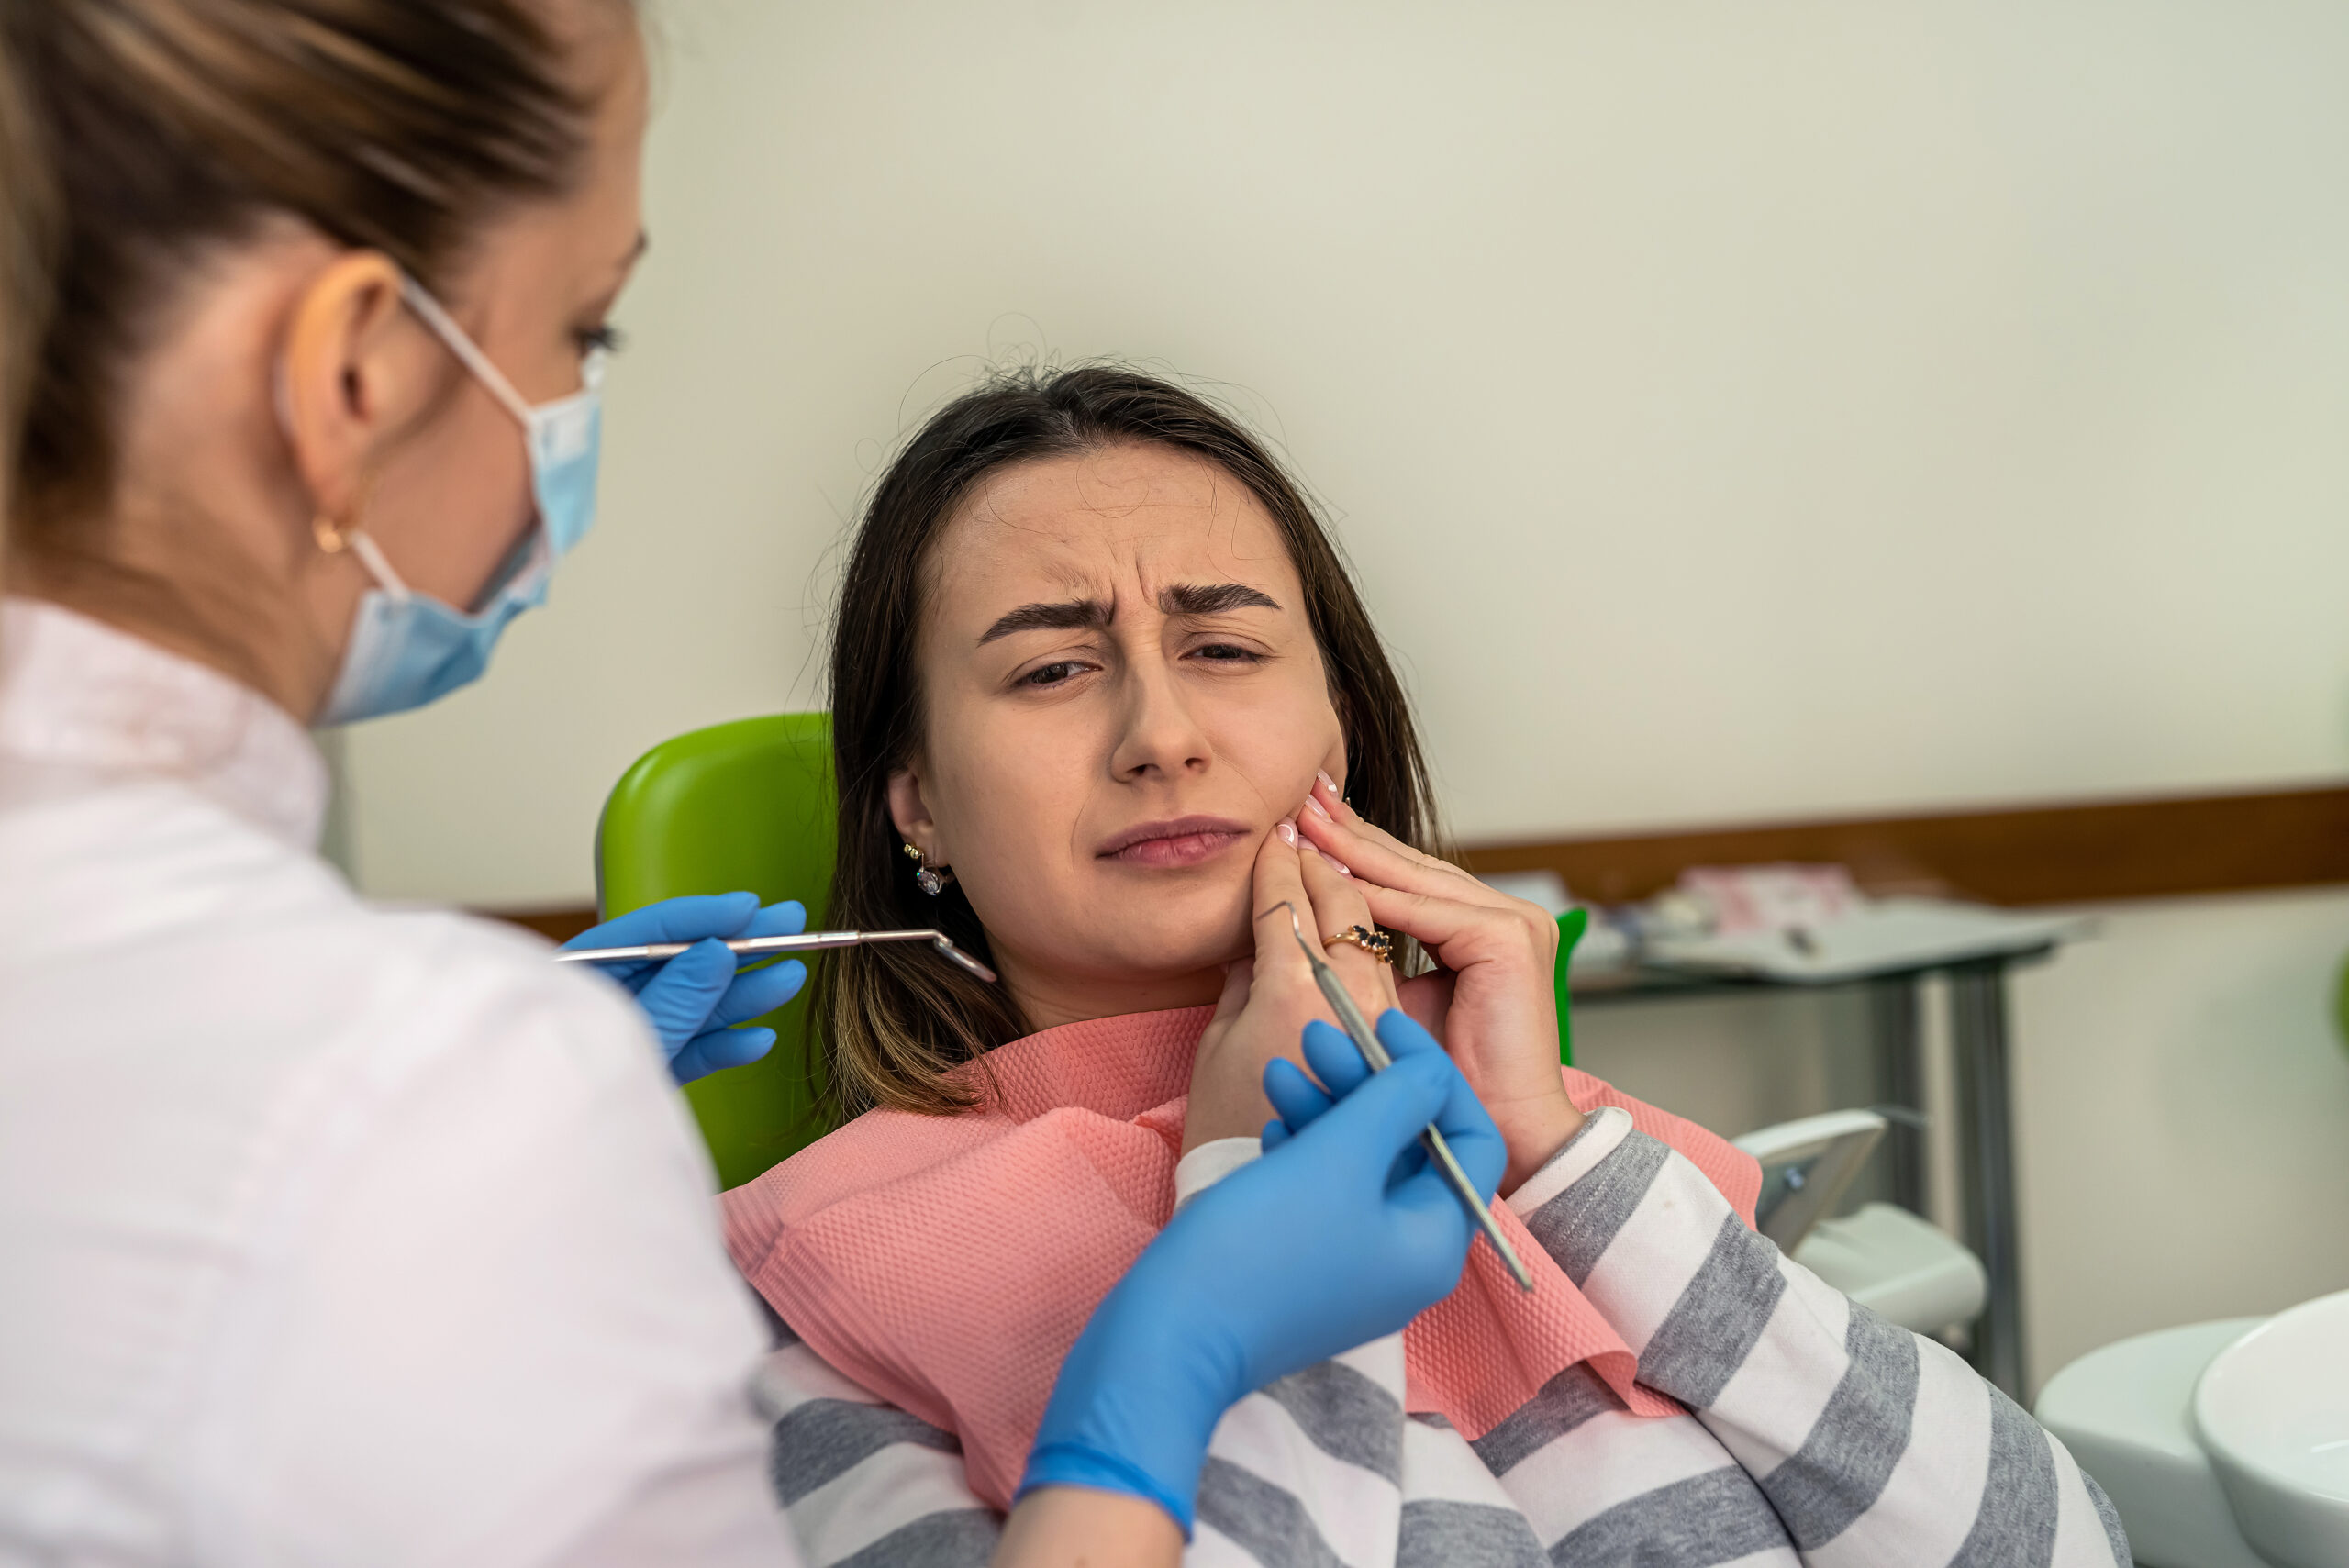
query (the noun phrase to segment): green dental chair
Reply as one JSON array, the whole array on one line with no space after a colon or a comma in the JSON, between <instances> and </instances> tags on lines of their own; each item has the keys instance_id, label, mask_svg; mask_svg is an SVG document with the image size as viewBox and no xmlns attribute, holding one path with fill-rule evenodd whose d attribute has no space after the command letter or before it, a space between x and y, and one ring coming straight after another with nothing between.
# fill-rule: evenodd
<instances>
[{"instance_id":1,"label":"green dental chair","mask_svg":"<svg viewBox=\"0 0 2349 1568\"><path fill-rule=\"evenodd\" d=\"M778 715L730 722L680 735L651 749L624 773L607 800L596 838L599 917L607 919L669 896L750 890L765 902L795 897L807 906L808 929L819 929L826 917L837 830L828 714ZM766 1059L715 1073L685 1086L724 1188L747 1183L829 1129L818 1106L823 1067L803 996L756 1021L776 1029L778 1040ZM1555 975L1562 1060L1572 1063L1566 986L1568 957L1586 921L1586 910L1575 909L1563 916Z\"/></svg>"},{"instance_id":2,"label":"green dental chair","mask_svg":"<svg viewBox=\"0 0 2349 1568\"><path fill-rule=\"evenodd\" d=\"M724 724L680 735L649 751L623 774L606 802L596 838L599 916L606 919L669 896L751 890L765 904L790 897L805 904L810 930L823 924L833 867L836 825L828 714L780 714ZM722 1188L747 1183L829 1129L817 1109L822 1068L813 1032L802 1032L808 1006L802 997L755 1021L776 1029L778 1041L764 1060L699 1079L684 1089L710 1150Z\"/></svg>"}]
</instances>

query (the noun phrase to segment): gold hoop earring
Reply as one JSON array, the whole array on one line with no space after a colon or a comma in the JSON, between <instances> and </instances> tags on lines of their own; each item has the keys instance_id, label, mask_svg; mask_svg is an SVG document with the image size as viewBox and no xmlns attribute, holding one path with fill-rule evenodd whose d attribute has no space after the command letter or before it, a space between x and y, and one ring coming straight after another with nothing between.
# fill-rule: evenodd
<instances>
[{"instance_id":1,"label":"gold hoop earring","mask_svg":"<svg viewBox=\"0 0 2349 1568\"><path fill-rule=\"evenodd\" d=\"M328 555L340 554L350 549L352 537L360 532L359 520L365 511L375 482L375 475L372 472L362 473L357 491L344 515L334 516L322 512L315 515L311 526L313 539L321 551Z\"/></svg>"}]
</instances>

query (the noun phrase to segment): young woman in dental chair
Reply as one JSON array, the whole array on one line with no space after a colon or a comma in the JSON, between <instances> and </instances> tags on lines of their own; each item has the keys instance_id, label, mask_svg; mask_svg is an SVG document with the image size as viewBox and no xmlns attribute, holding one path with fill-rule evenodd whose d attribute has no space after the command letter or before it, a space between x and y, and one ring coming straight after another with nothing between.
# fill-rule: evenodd
<instances>
[{"instance_id":1,"label":"young woman in dental chair","mask_svg":"<svg viewBox=\"0 0 2349 1568\"><path fill-rule=\"evenodd\" d=\"M939 925L1000 970L999 989L884 946L844 951L817 975L832 1085L855 1121L728 1198L729 1246L792 1332L766 1378L778 1494L811 1563L980 1560L1013 1496L1056 1370L1089 1311L1174 1209L1315 1115L1320 1093L1286 1058L1320 1006L1282 904L1292 905L1371 1017L1398 1006L1442 1040L1507 1142L1501 1218L1538 1275L1525 1296L1479 1245L1460 1289L1405 1331L1266 1386L1223 1415L1186 1524L1194 1562L2127 1564L2117 1519L2066 1452L1952 1353L1849 1303L1749 1229L1753 1167L1711 1136L1557 1065L1553 923L1434 856L1429 783L1405 699L1349 577L1302 493L1262 446L1218 409L1158 379L1099 367L1014 375L956 401L911 440L876 489L849 563L830 667L841 824L831 919L843 926ZM1439 967L1408 978L1386 932L1418 945ZM1361 1069L1332 1051L1313 1064L1341 1078Z\"/></svg>"}]
</instances>

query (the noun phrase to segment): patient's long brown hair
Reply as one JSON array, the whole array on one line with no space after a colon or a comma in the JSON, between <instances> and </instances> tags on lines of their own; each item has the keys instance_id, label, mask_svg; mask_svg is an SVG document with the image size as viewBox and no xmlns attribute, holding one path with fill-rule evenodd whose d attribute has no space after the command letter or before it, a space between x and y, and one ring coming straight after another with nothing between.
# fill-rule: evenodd
<instances>
[{"instance_id":1,"label":"patient's long brown hair","mask_svg":"<svg viewBox=\"0 0 2349 1568\"><path fill-rule=\"evenodd\" d=\"M934 898L918 892L887 806L888 777L913 755L925 727L915 651L929 586L928 554L963 501L985 477L1008 465L1136 441L1167 446L1210 461L1248 488L1275 523L1297 569L1345 736L1349 799L1365 818L1410 843L1429 848L1436 832L1429 780L1407 698L1345 567L1303 489L1233 417L1189 390L1128 368L1094 366L1005 373L939 411L897 454L874 490L849 556L829 665L839 811L837 862L827 923L853 929L938 926L970 952L989 954L986 933L958 887ZM943 1114L973 1105L976 1092L952 1070L1030 1030L1008 992L953 969L919 946L879 944L831 952L817 966L810 1019L821 1019L832 1112L844 1118L878 1106Z\"/></svg>"}]
</instances>

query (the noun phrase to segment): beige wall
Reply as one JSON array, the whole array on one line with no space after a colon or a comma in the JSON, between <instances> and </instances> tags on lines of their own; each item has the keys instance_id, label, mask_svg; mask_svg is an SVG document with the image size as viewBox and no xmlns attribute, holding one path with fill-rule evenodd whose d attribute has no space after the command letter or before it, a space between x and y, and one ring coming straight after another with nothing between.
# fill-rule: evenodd
<instances>
[{"instance_id":1,"label":"beige wall","mask_svg":"<svg viewBox=\"0 0 2349 1568\"><path fill-rule=\"evenodd\" d=\"M2349 757L2349 7L2280 0L1897 0L1498 4L662 1L663 99L650 156L652 253L622 316L634 339L612 382L605 522L481 689L350 737L347 840L363 885L379 895L525 905L582 898L600 795L634 754L687 727L809 703L841 535L890 443L992 357L1124 354L1212 382L1255 414L1326 499L1420 700L1454 826L1477 837L2339 777ZM2349 938L2349 899L2331 895L2139 909L2021 989L2018 1022L2030 1309L2040 1371L2110 1334L2348 1285L2349 1064L2322 1033L2323 972ZM1797 1012L1751 1007L1593 1025L1594 1061L1724 1126L1849 1097Z\"/></svg>"},{"instance_id":2,"label":"beige wall","mask_svg":"<svg viewBox=\"0 0 2349 1568\"><path fill-rule=\"evenodd\" d=\"M2086 945L2017 986L2019 1163L2023 1189L2027 1323L2041 1379L2078 1353L2121 1335L2176 1323L2267 1312L2349 1284L2349 1059L2330 1024L2331 983L2349 940L2349 895L2333 892L2243 899L2180 901L2103 911L2106 940Z\"/></svg>"},{"instance_id":3,"label":"beige wall","mask_svg":"<svg viewBox=\"0 0 2349 1568\"><path fill-rule=\"evenodd\" d=\"M808 702L835 547L885 447L991 354L1132 355L1222 384L1277 434L1330 505L1422 702L1454 823L1474 836L2311 778L2349 769L2349 647L2337 609L2349 549L2349 8L2254 0L2181 4L1367 4L662 1L666 64L649 172L654 250L622 316L634 339L613 380L605 523L479 692L352 736L353 844L362 881L381 893L514 903L580 896L600 793L642 748L685 727Z\"/></svg>"}]
</instances>

